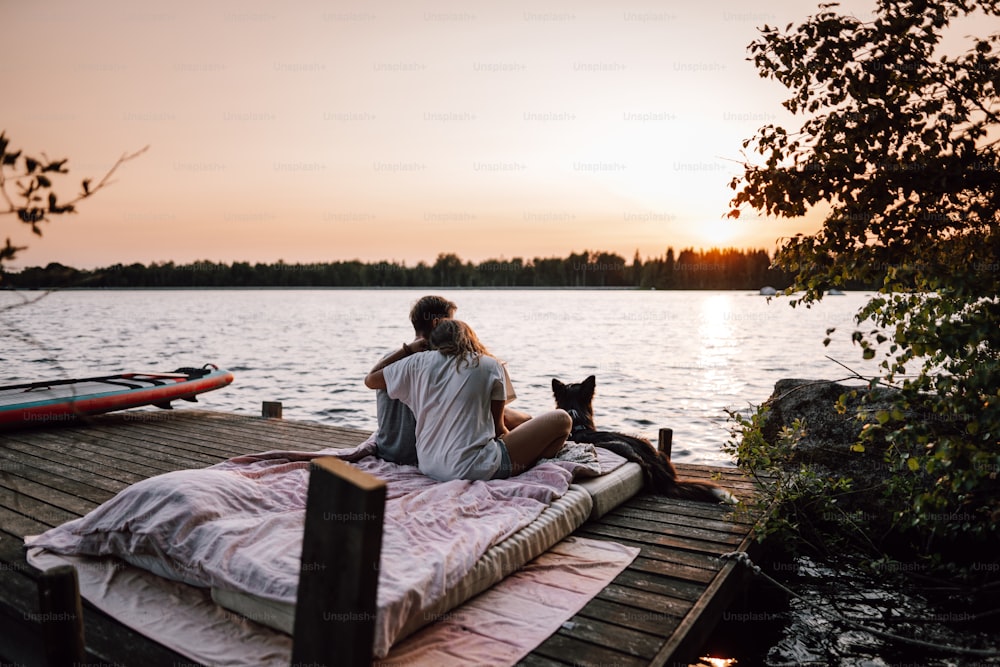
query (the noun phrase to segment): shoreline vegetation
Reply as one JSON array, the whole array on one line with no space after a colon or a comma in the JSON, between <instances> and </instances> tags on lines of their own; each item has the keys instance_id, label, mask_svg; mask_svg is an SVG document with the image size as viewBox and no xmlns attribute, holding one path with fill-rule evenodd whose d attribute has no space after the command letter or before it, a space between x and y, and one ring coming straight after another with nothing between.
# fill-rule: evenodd
<instances>
[{"instance_id":1,"label":"shoreline vegetation","mask_svg":"<svg viewBox=\"0 0 1000 667\"><path fill-rule=\"evenodd\" d=\"M369 288L373 287L416 288L447 287L484 288L613 288L671 290L757 290L766 285L782 290L792 284L792 275L773 266L771 256L763 249L685 249L676 254L670 247L662 256L641 259L637 251L631 263L618 254L600 251L571 252L566 258L490 259L476 263L463 260L453 253L440 253L432 265L422 261L413 266L394 261L367 263L356 260L304 263L266 263L197 261L186 265L167 262L120 264L94 269L78 269L56 263L9 272L0 271L0 287L24 289L73 288L320 287ZM849 289L867 289L872 286L860 283L845 285Z\"/></svg>"},{"instance_id":2,"label":"shoreline vegetation","mask_svg":"<svg viewBox=\"0 0 1000 667\"><path fill-rule=\"evenodd\" d=\"M767 550L758 586L768 585L769 600L749 609L749 613L786 620L768 647L792 661L803 661L803 652L856 661L880 658L893 664L970 665L994 664L1000 653L995 639L996 591L1000 589L1000 556L968 531L960 536L944 529L949 523L984 524L995 520L971 504L947 507L923 514L930 527L918 532L899 519L911 511L899 493L900 479L915 472L912 465L896 466L887 454L891 446L887 440L858 445L862 432L884 422L884 414L897 408L898 388L862 382L861 376L839 380L779 379L770 397L752 413L734 416L733 439L723 448L737 460L738 466L762 485L756 506L769 509L755 531ZM933 396L904 415L909 424L940 421ZM731 633L746 630L729 623Z\"/></svg>"}]
</instances>

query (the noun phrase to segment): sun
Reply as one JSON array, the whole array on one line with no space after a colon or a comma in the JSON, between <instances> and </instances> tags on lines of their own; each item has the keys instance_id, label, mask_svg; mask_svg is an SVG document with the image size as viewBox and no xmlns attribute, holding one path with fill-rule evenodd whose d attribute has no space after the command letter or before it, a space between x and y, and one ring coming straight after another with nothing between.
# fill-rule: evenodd
<instances>
[{"instance_id":1,"label":"sun","mask_svg":"<svg viewBox=\"0 0 1000 667\"><path fill-rule=\"evenodd\" d=\"M706 248L715 247L724 247L732 245L739 234L740 229L736 221L729 219L700 221L692 231L691 235L699 240L699 244Z\"/></svg>"}]
</instances>

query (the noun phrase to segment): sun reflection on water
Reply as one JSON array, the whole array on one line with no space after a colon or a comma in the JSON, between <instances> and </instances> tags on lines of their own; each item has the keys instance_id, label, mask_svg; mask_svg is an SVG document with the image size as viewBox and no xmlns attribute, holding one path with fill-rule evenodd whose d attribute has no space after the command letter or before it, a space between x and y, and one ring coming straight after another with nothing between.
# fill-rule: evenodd
<instances>
[{"instance_id":1,"label":"sun reflection on water","mask_svg":"<svg viewBox=\"0 0 1000 667\"><path fill-rule=\"evenodd\" d=\"M726 392L737 382L734 372L734 356L739 353L733 325L733 297L728 294L717 294L705 299L698 314L698 325L697 329L698 343L697 366L701 375L701 390L710 393Z\"/></svg>"},{"instance_id":2,"label":"sun reflection on water","mask_svg":"<svg viewBox=\"0 0 1000 667\"><path fill-rule=\"evenodd\" d=\"M699 658L699 663L692 667L698 667L702 665L706 665L710 667L733 667L737 665L737 660L732 658L722 658L706 657L704 656Z\"/></svg>"}]
</instances>

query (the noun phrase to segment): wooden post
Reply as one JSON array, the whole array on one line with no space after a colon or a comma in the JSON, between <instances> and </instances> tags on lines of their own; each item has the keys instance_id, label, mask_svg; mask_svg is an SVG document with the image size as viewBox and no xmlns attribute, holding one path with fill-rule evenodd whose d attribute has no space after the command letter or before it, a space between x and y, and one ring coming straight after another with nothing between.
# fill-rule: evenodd
<instances>
[{"instance_id":1,"label":"wooden post","mask_svg":"<svg viewBox=\"0 0 1000 667\"><path fill-rule=\"evenodd\" d=\"M377 610L376 601L386 488L385 482L333 457L325 457L313 461L311 467L294 626L292 665L329 664L369 667L371 663Z\"/></svg>"},{"instance_id":2,"label":"wooden post","mask_svg":"<svg viewBox=\"0 0 1000 667\"><path fill-rule=\"evenodd\" d=\"M262 404L262 417L270 419L282 419L282 403L277 401L264 401Z\"/></svg>"},{"instance_id":3,"label":"wooden post","mask_svg":"<svg viewBox=\"0 0 1000 667\"><path fill-rule=\"evenodd\" d=\"M85 660L85 646L82 610L76 569L70 565L61 565L42 572L38 580L40 616L42 629L43 651L47 667L67 667L83 664Z\"/></svg>"},{"instance_id":4,"label":"wooden post","mask_svg":"<svg viewBox=\"0 0 1000 667\"><path fill-rule=\"evenodd\" d=\"M660 452L664 453L668 460L671 456L673 431L669 428L660 428L659 433L658 448Z\"/></svg>"}]
</instances>

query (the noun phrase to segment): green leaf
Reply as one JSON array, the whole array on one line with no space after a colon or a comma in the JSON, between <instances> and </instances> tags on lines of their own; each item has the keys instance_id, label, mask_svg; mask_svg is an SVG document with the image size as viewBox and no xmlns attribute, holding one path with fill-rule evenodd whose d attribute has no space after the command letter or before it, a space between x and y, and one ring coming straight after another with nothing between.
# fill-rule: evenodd
<instances>
[{"instance_id":1,"label":"green leaf","mask_svg":"<svg viewBox=\"0 0 1000 667\"><path fill-rule=\"evenodd\" d=\"M917 458L913 457L907 458L907 465L910 471L915 472L919 471L920 467L920 464Z\"/></svg>"}]
</instances>

